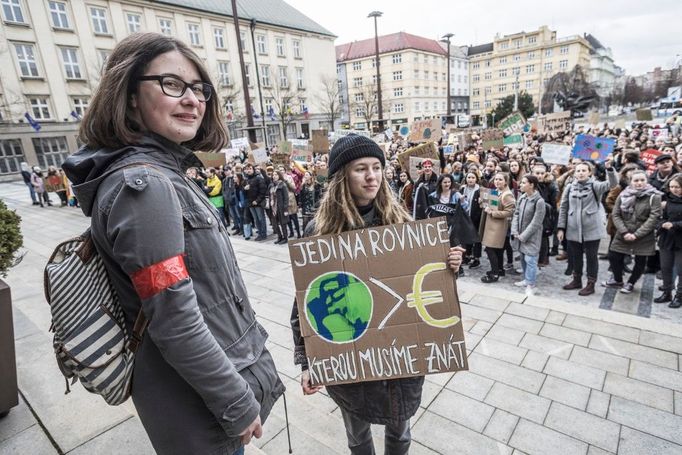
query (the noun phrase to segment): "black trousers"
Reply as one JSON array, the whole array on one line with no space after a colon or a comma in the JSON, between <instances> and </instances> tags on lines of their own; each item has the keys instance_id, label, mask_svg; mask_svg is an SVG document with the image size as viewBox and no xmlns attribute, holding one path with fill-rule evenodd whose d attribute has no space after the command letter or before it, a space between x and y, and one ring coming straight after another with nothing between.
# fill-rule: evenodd
<instances>
[{"instance_id":1,"label":"black trousers","mask_svg":"<svg viewBox=\"0 0 682 455\"><path fill-rule=\"evenodd\" d=\"M622 282L625 262L626 257L630 256L629 254L625 254L613 251L609 251L608 256L609 261L614 280L618 282ZM627 283L634 285L642 275L645 269L648 256L635 256L635 263Z\"/></svg>"},{"instance_id":2,"label":"black trousers","mask_svg":"<svg viewBox=\"0 0 682 455\"><path fill-rule=\"evenodd\" d=\"M569 241L567 242L568 252L571 262L573 274L581 277L583 273L583 254L586 259L587 277L596 281L598 277L598 258L599 240L581 242Z\"/></svg>"},{"instance_id":3,"label":"black trousers","mask_svg":"<svg viewBox=\"0 0 682 455\"><path fill-rule=\"evenodd\" d=\"M549 236L547 236L543 234L542 236L538 262L541 263L546 263L549 259Z\"/></svg>"},{"instance_id":4,"label":"black trousers","mask_svg":"<svg viewBox=\"0 0 682 455\"><path fill-rule=\"evenodd\" d=\"M511 245L510 238L510 236L506 236L505 241L504 250L506 251L507 261L508 265L513 263L513 258L514 254L513 249Z\"/></svg>"},{"instance_id":5,"label":"black trousers","mask_svg":"<svg viewBox=\"0 0 682 455\"><path fill-rule=\"evenodd\" d=\"M504 248L496 248L486 247L486 253L488 257L490 263L491 269L492 274L496 275L500 275L503 270L503 260Z\"/></svg>"},{"instance_id":6,"label":"black trousers","mask_svg":"<svg viewBox=\"0 0 682 455\"><path fill-rule=\"evenodd\" d=\"M675 268L677 272L677 287L676 292L678 296L682 297L682 250L660 249L660 264L662 272L663 286L665 291L673 291L675 288L675 278L673 274Z\"/></svg>"},{"instance_id":7,"label":"black trousers","mask_svg":"<svg viewBox=\"0 0 682 455\"><path fill-rule=\"evenodd\" d=\"M466 249L466 256L472 257L479 260L482 254L482 246L480 242L478 242L479 243L465 245Z\"/></svg>"}]
</instances>

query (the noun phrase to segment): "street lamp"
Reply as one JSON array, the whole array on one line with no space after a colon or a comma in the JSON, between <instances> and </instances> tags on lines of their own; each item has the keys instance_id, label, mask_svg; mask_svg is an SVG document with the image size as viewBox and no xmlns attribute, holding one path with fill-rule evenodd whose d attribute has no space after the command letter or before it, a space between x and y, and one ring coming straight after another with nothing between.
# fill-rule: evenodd
<instances>
[{"instance_id":1,"label":"street lamp","mask_svg":"<svg viewBox=\"0 0 682 455\"><path fill-rule=\"evenodd\" d=\"M240 32L239 20L236 3L236 0L231 1L234 25L237 39L237 45L241 71L243 92L244 97L247 125L247 130L250 141L256 143L256 136L254 127L252 110L249 93L246 76L246 73L242 46ZM258 72L258 68L256 68L256 73Z\"/></svg>"},{"instance_id":2,"label":"street lamp","mask_svg":"<svg viewBox=\"0 0 682 455\"><path fill-rule=\"evenodd\" d=\"M451 33L447 33L442 37L441 41L447 43L447 109L446 114L448 121L451 114L451 75L450 71L451 66L450 57L450 40L455 35Z\"/></svg>"},{"instance_id":3,"label":"street lamp","mask_svg":"<svg viewBox=\"0 0 682 455\"><path fill-rule=\"evenodd\" d=\"M384 14L379 11L373 11L368 14L368 18L370 17L374 18L375 38L375 63L377 75L377 91L378 113L379 118L378 123L379 131L384 131L383 122L383 114L382 97L381 86L380 69L379 46L377 23L377 18L382 16ZM369 125L369 126L371 130L371 125Z\"/></svg>"}]
</instances>

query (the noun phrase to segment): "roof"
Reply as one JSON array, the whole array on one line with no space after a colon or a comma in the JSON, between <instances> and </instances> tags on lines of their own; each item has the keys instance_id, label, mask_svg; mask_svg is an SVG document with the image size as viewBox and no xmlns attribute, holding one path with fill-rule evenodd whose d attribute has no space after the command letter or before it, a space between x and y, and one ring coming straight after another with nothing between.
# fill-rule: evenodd
<instances>
[{"instance_id":1,"label":"roof","mask_svg":"<svg viewBox=\"0 0 682 455\"><path fill-rule=\"evenodd\" d=\"M601 49L605 49L605 48L597 38L590 34L586 33L584 37L588 42L591 48L590 50L590 54L595 54L597 50Z\"/></svg>"},{"instance_id":2,"label":"roof","mask_svg":"<svg viewBox=\"0 0 682 455\"><path fill-rule=\"evenodd\" d=\"M410 49L418 50L446 56L447 54L446 50L442 48L438 41L414 35L404 32L400 32L378 37L379 43L379 53L381 54ZM336 61L340 62L367 57L375 54L375 37L363 40L339 45L336 46Z\"/></svg>"},{"instance_id":3,"label":"roof","mask_svg":"<svg viewBox=\"0 0 682 455\"><path fill-rule=\"evenodd\" d=\"M490 52L493 52L494 44L493 42L474 46L470 46L468 49L468 56Z\"/></svg>"},{"instance_id":4,"label":"roof","mask_svg":"<svg viewBox=\"0 0 682 455\"><path fill-rule=\"evenodd\" d=\"M254 19L258 22L297 30L311 32L332 37L337 36L282 0L239 0L238 5L238 15L240 19ZM227 0L156 0L155 3L170 5L226 16L233 17L231 2Z\"/></svg>"}]
</instances>

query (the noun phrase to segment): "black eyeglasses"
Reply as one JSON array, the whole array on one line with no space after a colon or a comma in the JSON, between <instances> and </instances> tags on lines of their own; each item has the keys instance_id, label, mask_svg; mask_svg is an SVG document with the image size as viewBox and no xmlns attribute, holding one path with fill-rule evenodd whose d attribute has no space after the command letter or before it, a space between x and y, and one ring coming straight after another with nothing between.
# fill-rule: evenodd
<instances>
[{"instance_id":1,"label":"black eyeglasses","mask_svg":"<svg viewBox=\"0 0 682 455\"><path fill-rule=\"evenodd\" d=\"M169 75L150 75L138 77L138 81L158 81L164 94L171 97L178 98L183 97L188 87L190 89L199 102L205 102L210 99L213 91L212 85L202 82L188 83L175 76Z\"/></svg>"}]
</instances>

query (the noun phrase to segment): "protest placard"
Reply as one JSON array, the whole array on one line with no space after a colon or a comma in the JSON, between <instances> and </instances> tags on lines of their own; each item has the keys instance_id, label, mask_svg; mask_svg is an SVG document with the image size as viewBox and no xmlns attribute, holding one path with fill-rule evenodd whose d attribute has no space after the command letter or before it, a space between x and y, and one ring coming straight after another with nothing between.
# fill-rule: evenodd
<instances>
[{"instance_id":1,"label":"protest placard","mask_svg":"<svg viewBox=\"0 0 682 455\"><path fill-rule=\"evenodd\" d=\"M452 154L454 151L454 145L447 145L443 147L443 152L445 156Z\"/></svg>"},{"instance_id":2,"label":"protest placard","mask_svg":"<svg viewBox=\"0 0 682 455\"><path fill-rule=\"evenodd\" d=\"M572 147L568 145L549 143L543 143L542 148L541 156L544 162L550 164L556 164L567 165L571 156L572 151Z\"/></svg>"},{"instance_id":3,"label":"protest placard","mask_svg":"<svg viewBox=\"0 0 682 455\"><path fill-rule=\"evenodd\" d=\"M312 148L314 153L329 153L329 146L328 131L325 129L319 129L317 130L312 130Z\"/></svg>"},{"instance_id":4,"label":"protest placard","mask_svg":"<svg viewBox=\"0 0 682 455\"><path fill-rule=\"evenodd\" d=\"M649 121L653 120L653 117L651 109L647 108L642 108L644 109L637 109L635 113L636 115L636 120L639 121Z\"/></svg>"},{"instance_id":5,"label":"protest placard","mask_svg":"<svg viewBox=\"0 0 682 455\"><path fill-rule=\"evenodd\" d=\"M306 142L305 146L301 145L294 144L292 140L292 146L291 159L295 161L299 161L306 162L311 160L313 156L313 152L310 147Z\"/></svg>"},{"instance_id":6,"label":"protest placard","mask_svg":"<svg viewBox=\"0 0 682 455\"><path fill-rule=\"evenodd\" d=\"M542 134L545 133L558 133L570 130L571 128L571 112L568 111L553 113L538 117L536 121L537 129L538 133Z\"/></svg>"},{"instance_id":7,"label":"protest placard","mask_svg":"<svg viewBox=\"0 0 682 455\"><path fill-rule=\"evenodd\" d=\"M499 205L499 192L497 189L493 189L481 187L479 193L481 201L480 206L484 209L489 206L496 209Z\"/></svg>"},{"instance_id":8,"label":"protest placard","mask_svg":"<svg viewBox=\"0 0 682 455\"><path fill-rule=\"evenodd\" d=\"M288 141L292 144L292 148L299 148L299 149L303 148L307 148L310 142L306 139L292 139Z\"/></svg>"},{"instance_id":9,"label":"protest placard","mask_svg":"<svg viewBox=\"0 0 682 455\"><path fill-rule=\"evenodd\" d=\"M494 128L490 128L482 131L481 134L482 145L485 151L493 148L501 149L504 145L503 141L504 137L502 130Z\"/></svg>"},{"instance_id":10,"label":"protest placard","mask_svg":"<svg viewBox=\"0 0 682 455\"><path fill-rule=\"evenodd\" d=\"M236 149L243 148L249 148L249 141L247 137L242 137L240 138L236 138L231 140L231 144L232 148L238 148Z\"/></svg>"},{"instance_id":11,"label":"protest placard","mask_svg":"<svg viewBox=\"0 0 682 455\"><path fill-rule=\"evenodd\" d=\"M291 142L287 141L282 141L278 143L278 153L285 154L289 156L291 155L292 150L292 146Z\"/></svg>"},{"instance_id":12,"label":"protest placard","mask_svg":"<svg viewBox=\"0 0 682 455\"><path fill-rule=\"evenodd\" d=\"M655 159L663 153L659 150L653 149L648 149L640 153L640 159L645 163L647 167L647 171L652 172L656 170Z\"/></svg>"},{"instance_id":13,"label":"protest placard","mask_svg":"<svg viewBox=\"0 0 682 455\"><path fill-rule=\"evenodd\" d=\"M410 129L408 125L402 125L399 130L398 132L401 137L406 138L408 137L410 133Z\"/></svg>"},{"instance_id":14,"label":"protest placard","mask_svg":"<svg viewBox=\"0 0 682 455\"><path fill-rule=\"evenodd\" d=\"M585 134L579 134L576 138L572 152L572 156L584 160L590 160L596 162L604 162L609 154L613 153L615 145L615 139L611 138L596 137Z\"/></svg>"},{"instance_id":15,"label":"protest placard","mask_svg":"<svg viewBox=\"0 0 682 455\"><path fill-rule=\"evenodd\" d=\"M600 116L599 112L594 111L596 112L590 112L588 118L588 123L592 126L597 126L600 120Z\"/></svg>"},{"instance_id":16,"label":"protest placard","mask_svg":"<svg viewBox=\"0 0 682 455\"><path fill-rule=\"evenodd\" d=\"M423 161L431 158L426 158L410 156L409 161L409 166L408 173L412 179L414 181L418 180L420 174L419 171L421 170ZM434 166L433 166L432 170L436 175L440 175L440 170L438 165L434 162ZM430 160L433 162L433 159Z\"/></svg>"},{"instance_id":17,"label":"protest placard","mask_svg":"<svg viewBox=\"0 0 682 455\"><path fill-rule=\"evenodd\" d=\"M218 168L222 165L225 165L227 161L224 153L195 152L195 154L200 161L201 161L205 168L212 168L210 167Z\"/></svg>"},{"instance_id":18,"label":"protest placard","mask_svg":"<svg viewBox=\"0 0 682 455\"><path fill-rule=\"evenodd\" d=\"M270 159L273 165L273 166L277 167L280 166L284 166L286 170L287 169L289 168L290 160L291 160L290 155L282 153L273 153L270 155Z\"/></svg>"},{"instance_id":19,"label":"protest placard","mask_svg":"<svg viewBox=\"0 0 682 455\"><path fill-rule=\"evenodd\" d=\"M442 138L441 119L428 119L426 120L418 120L413 122L410 126L408 140L410 142L418 143L432 141L437 143Z\"/></svg>"},{"instance_id":20,"label":"protest placard","mask_svg":"<svg viewBox=\"0 0 682 455\"><path fill-rule=\"evenodd\" d=\"M520 112L516 111L503 118L498 124L497 127L503 131L505 139L506 138L516 134L522 134L524 130L526 124L526 120Z\"/></svg>"},{"instance_id":21,"label":"protest placard","mask_svg":"<svg viewBox=\"0 0 682 455\"><path fill-rule=\"evenodd\" d=\"M335 142L342 137L346 136L350 134L355 134L363 136L370 138L371 136L370 132L369 131L361 130L335 130L332 134L332 142Z\"/></svg>"},{"instance_id":22,"label":"protest placard","mask_svg":"<svg viewBox=\"0 0 682 455\"><path fill-rule=\"evenodd\" d=\"M398 160L402 169L409 169L409 157L430 158L434 163L434 168L439 166L439 159L438 150L433 142L428 142L417 146L413 147L402 152L397 155Z\"/></svg>"},{"instance_id":23,"label":"protest placard","mask_svg":"<svg viewBox=\"0 0 682 455\"><path fill-rule=\"evenodd\" d=\"M237 158L239 155L239 149L233 148L226 148L221 150L225 155L227 160L234 159L232 158Z\"/></svg>"},{"instance_id":24,"label":"protest placard","mask_svg":"<svg viewBox=\"0 0 682 455\"><path fill-rule=\"evenodd\" d=\"M261 164L266 163L269 159L267 151L265 148L259 148L251 151L252 155L256 164Z\"/></svg>"},{"instance_id":25,"label":"protest placard","mask_svg":"<svg viewBox=\"0 0 682 455\"><path fill-rule=\"evenodd\" d=\"M667 129L663 129L655 128L657 129L652 129L650 135L651 137L654 141L660 138L664 140L668 138L668 131Z\"/></svg>"},{"instance_id":26,"label":"protest placard","mask_svg":"<svg viewBox=\"0 0 682 455\"><path fill-rule=\"evenodd\" d=\"M446 262L449 246L448 226L443 217L414 222L390 225L290 241L289 248L302 336L304 340L312 385L331 385L427 375L468 369L456 282Z\"/></svg>"}]
</instances>

